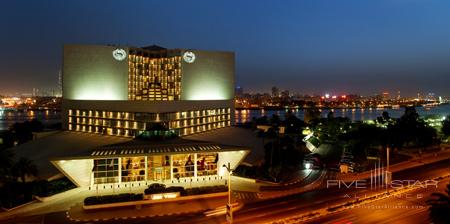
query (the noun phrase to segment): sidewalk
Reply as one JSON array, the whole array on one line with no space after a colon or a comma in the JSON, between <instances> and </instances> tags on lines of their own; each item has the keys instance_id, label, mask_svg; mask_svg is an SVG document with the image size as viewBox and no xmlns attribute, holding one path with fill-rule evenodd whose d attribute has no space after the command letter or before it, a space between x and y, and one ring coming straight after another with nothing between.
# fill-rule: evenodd
<instances>
[{"instance_id":1,"label":"sidewalk","mask_svg":"<svg viewBox=\"0 0 450 224\"><path fill-rule=\"evenodd\" d=\"M417 156L407 161L406 161L396 164L390 166L390 172L396 172L415 167L420 166L425 164L439 161L444 160L450 158L450 150L446 149L435 153L431 153L423 154L421 159ZM359 180L366 179L370 178L371 172L372 171L364 171L366 172L359 173L337 174L337 178L346 182L350 182L355 180Z\"/></svg>"}]
</instances>

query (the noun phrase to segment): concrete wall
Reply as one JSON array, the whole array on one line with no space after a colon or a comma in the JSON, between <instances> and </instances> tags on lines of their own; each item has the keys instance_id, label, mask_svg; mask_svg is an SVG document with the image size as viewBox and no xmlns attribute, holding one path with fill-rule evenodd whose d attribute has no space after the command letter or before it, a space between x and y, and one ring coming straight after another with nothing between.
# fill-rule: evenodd
<instances>
[{"instance_id":1,"label":"concrete wall","mask_svg":"<svg viewBox=\"0 0 450 224\"><path fill-rule=\"evenodd\" d=\"M128 57L121 61L116 60L113 56L112 52L119 47L90 45L65 45L63 56L63 98L73 100L128 100ZM124 47L119 48L123 49L128 53L128 48Z\"/></svg>"},{"instance_id":2,"label":"concrete wall","mask_svg":"<svg viewBox=\"0 0 450 224\"><path fill-rule=\"evenodd\" d=\"M215 52L192 50L196 58L193 63L188 63L182 60L182 69L181 100L229 100L234 99L235 60L233 52Z\"/></svg>"},{"instance_id":3,"label":"concrete wall","mask_svg":"<svg viewBox=\"0 0 450 224\"><path fill-rule=\"evenodd\" d=\"M228 175L228 172L224 165L227 166L229 162L232 170L233 170L237 168L237 167L244 159L249 153L249 151L247 150L241 150L239 151L234 151L220 152L219 155L219 159L217 164L218 170L218 175L220 176L224 176Z\"/></svg>"}]
</instances>

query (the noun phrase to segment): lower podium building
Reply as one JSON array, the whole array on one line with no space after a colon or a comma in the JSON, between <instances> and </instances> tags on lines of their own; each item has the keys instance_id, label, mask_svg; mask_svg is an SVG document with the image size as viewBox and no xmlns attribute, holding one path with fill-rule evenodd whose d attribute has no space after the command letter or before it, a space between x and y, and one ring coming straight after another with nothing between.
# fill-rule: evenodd
<instances>
[{"instance_id":1,"label":"lower podium building","mask_svg":"<svg viewBox=\"0 0 450 224\"><path fill-rule=\"evenodd\" d=\"M200 183L204 186L224 184L226 180L227 170L224 166L229 164L234 170L251 150L241 147L224 145L200 141L194 141L177 138L156 143L137 139L123 143L99 147L83 155L57 158L50 159L52 163L66 176L79 187L111 186L145 186L154 183L160 183L168 185L189 186L193 183Z\"/></svg>"}]
</instances>

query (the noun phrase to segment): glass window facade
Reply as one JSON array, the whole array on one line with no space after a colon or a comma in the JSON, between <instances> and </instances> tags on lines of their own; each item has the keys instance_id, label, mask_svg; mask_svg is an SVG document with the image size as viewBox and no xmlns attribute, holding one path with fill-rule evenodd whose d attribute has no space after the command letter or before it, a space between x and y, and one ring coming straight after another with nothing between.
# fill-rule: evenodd
<instances>
[{"instance_id":1,"label":"glass window facade","mask_svg":"<svg viewBox=\"0 0 450 224\"><path fill-rule=\"evenodd\" d=\"M217 171L218 153L200 153L198 154L197 155L197 176L213 175L217 175Z\"/></svg>"},{"instance_id":2,"label":"glass window facade","mask_svg":"<svg viewBox=\"0 0 450 224\"><path fill-rule=\"evenodd\" d=\"M130 157L99 159L94 159L93 175L94 177L94 184L121 183L143 181L153 181L157 182L162 181L178 180L182 178L191 178L218 174L218 168L217 164L219 159L219 153L215 152L211 152L207 153L192 153L168 155L154 155Z\"/></svg>"},{"instance_id":3,"label":"glass window facade","mask_svg":"<svg viewBox=\"0 0 450 224\"><path fill-rule=\"evenodd\" d=\"M110 159L95 159L94 162L93 172L94 176L94 183L96 184L111 183L115 183L119 182L119 169L118 158L114 158Z\"/></svg>"},{"instance_id":4,"label":"glass window facade","mask_svg":"<svg viewBox=\"0 0 450 224\"><path fill-rule=\"evenodd\" d=\"M109 135L123 136L132 137L137 135L142 131L146 130L155 124L161 124L169 130L179 136L189 135L224 127L231 126L231 121L230 108L215 109L166 113L151 113L129 112L106 111L100 110L69 110L68 125L69 130Z\"/></svg>"},{"instance_id":5,"label":"glass window facade","mask_svg":"<svg viewBox=\"0 0 450 224\"><path fill-rule=\"evenodd\" d=\"M150 51L142 49L132 49L129 53L128 61L129 65L129 83L128 96L129 100L167 101L178 100L180 99L181 91L181 53L179 50L171 51L165 51L162 53L158 51Z\"/></svg>"},{"instance_id":6,"label":"glass window facade","mask_svg":"<svg viewBox=\"0 0 450 224\"><path fill-rule=\"evenodd\" d=\"M143 157L128 157L122 158L121 165L121 174L122 182L140 181L144 181L146 173L145 172L145 157L141 156Z\"/></svg>"},{"instance_id":7,"label":"glass window facade","mask_svg":"<svg viewBox=\"0 0 450 224\"><path fill-rule=\"evenodd\" d=\"M174 179L178 179L188 177L194 177L195 173L195 167L194 154L180 154L176 155L173 155L173 177Z\"/></svg>"}]
</instances>

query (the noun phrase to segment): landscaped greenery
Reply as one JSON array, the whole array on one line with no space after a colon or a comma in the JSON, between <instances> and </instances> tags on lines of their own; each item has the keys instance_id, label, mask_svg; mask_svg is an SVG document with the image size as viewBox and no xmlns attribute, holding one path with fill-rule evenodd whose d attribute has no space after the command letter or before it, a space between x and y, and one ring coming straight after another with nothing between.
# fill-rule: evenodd
<instances>
[{"instance_id":1,"label":"landscaped greenery","mask_svg":"<svg viewBox=\"0 0 450 224\"><path fill-rule=\"evenodd\" d=\"M376 153L380 157L385 157L386 148L390 148L395 158L396 152L400 150L409 150L412 148L419 149L423 152L427 147L438 144L439 140L437 137L437 130L428 125L424 120L420 118L414 107L404 109L405 113L399 119L390 118L386 111L382 116L377 119L376 124L366 124L361 122L352 124L352 128L345 133L339 134L339 139L348 150L352 152L357 161L365 161L371 151Z\"/></svg>"},{"instance_id":2,"label":"landscaped greenery","mask_svg":"<svg viewBox=\"0 0 450 224\"><path fill-rule=\"evenodd\" d=\"M103 204L114 203L123 202L136 201L143 200L143 194L123 193L125 194L112 195L96 196L88 197L84 199L84 205L94 205Z\"/></svg>"},{"instance_id":3,"label":"landscaped greenery","mask_svg":"<svg viewBox=\"0 0 450 224\"><path fill-rule=\"evenodd\" d=\"M184 189L183 187L179 186L175 186L167 187L163 184L154 183L149 186L144 192L146 195L149 194L167 193L172 192L179 192L181 196L197 195L224 192L228 190L227 186L223 185L212 186L198 187Z\"/></svg>"},{"instance_id":4,"label":"landscaped greenery","mask_svg":"<svg viewBox=\"0 0 450 224\"><path fill-rule=\"evenodd\" d=\"M265 116L260 118L253 118L253 127L260 125L267 125L271 126L267 131L257 130L257 136L261 138L264 144L265 156L264 161L260 164L252 167L241 165L235 171L235 175L278 182L286 180L293 169L297 170L302 167L302 160L305 154L310 153L306 148L303 138L302 130L306 128L313 134L309 140L314 145L326 150L326 155L322 155L322 161L328 165L336 166L339 162L343 150L349 152L354 156L355 170L364 170L368 167L370 162L368 158L376 157L381 158L386 157L386 149L389 148L391 153L391 162L403 161L409 158L398 154L398 151L403 150L419 154L433 146L439 146L438 130L429 125L419 116L414 107L406 107L404 115L399 118L391 118L387 112L383 112L376 120L351 122L349 118L335 117L332 111L325 117L320 117L320 113L305 111L305 118L309 118L307 124L290 113L283 119L276 115L269 118ZM450 135L450 117L443 121L442 131L443 135ZM280 134L283 127L285 132Z\"/></svg>"},{"instance_id":5,"label":"landscaped greenery","mask_svg":"<svg viewBox=\"0 0 450 224\"><path fill-rule=\"evenodd\" d=\"M194 195L207 194L224 192L228 191L228 187L224 185L216 185L218 186L214 186L198 187L185 189L186 193L186 195Z\"/></svg>"},{"instance_id":6,"label":"landscaped greenery","mask_svg":"<svg viewBox=\"0 0 450 224\"><path fill-rule=\"evenodd\" d=\"M181 195L186 192L184 188L179 186L175 186L167 187L163 184L153 183L155 184L151 184L144 192L146 195L151 194L165 193L172 192L180 192L180 196Z\"/></svg>"},{"instance_id":7,"label":"landscaped greenery","mask_svg":"<svg viewBox=\"0 0 450 224\"><path fill-rule=\"evenodd\" d=\"M11 208L28 202L33 199L33 182L26 182L26 176L36 176L38 172L37 168L31 160L22 157L17 160L15 160L13 151L10 149L0 149L0 206L6 208Z\"/></svg>"},{"instance_id":8,"label":"landscaped greenery","mask_svg":"<svg viewBox=\"0 0 450 224\"><path fill-rule=\"evenodd\" d=\"M0 202L1 207L8 208L12 208L25 203L32 201L34 196L46 197L69 190L76 187L71 181L66 178L62 178L55 180L49 181L45 180L35 181L23 183L18 181L10 180L3 182L3 184L0 188Z\"/></svg>"},{"instance_id":9,"label":"landscaped greenery","mask_svg":"<svg viewBox=\"0 0 450 224\"><path fill-rule=\"evenodd\" d=\"M39 196L42 197L46 197L66 191L72 189L76 187L68 178L64 177L65 178L62 178L50 181L43 180L39 181L32 182L33 186L33 195Z\"/></svg>"},{"instance_id":10,"label":"landscaped greenery","mask_svg":"<svg viewBox=\"0 0 450 224\"><path fill-rule=\"evenodd\" d=\"M444 135L448 137L450 136L450 115L446 117L442 122L442 126L441 130Z\"/></svg>"},{"instance_id":11,"label":"landscaped greenery","mask_svg":"<svg viewBox=\"0 0 450 224\"><path fill-rule=\"evenodd\" d=\"M151 185L145 190L145 194L169 193L170 192L180 192L181 197L182 196L197 195L224 192L228 190L227 186L223 185L203 187L199 187L184 189L183 187L177 186L167 187L163 184L156 183ZM126 194L113 195L95 196L85 198L84 203L86 205L93 205L113 203L135 201L144 200L143 194L124 193Z\"/></svg>"},{"instance_id":12,"label":"landscaped greenery","mask_svg":"<svg viewBox=\"0 0 450 224\"><path fill-rule=\"evenodd\" d=\"M32 160L24 157L16 158L13 148L15 142L20 144L33 139L32 132L42 131L43 127L42 123L35 119L30 121L26 121L22 123L16 123L7 131L0 133L1 135L2 141L0 145L0 206L6 208L12 208L25 203L32 201L34 195L43 196L49 196L73 188L74 186L67 178L51 181L52 182L44 181L29 181L29 177L37 176L38 172L37 167Z\"/></svg>"}]
</instances>

